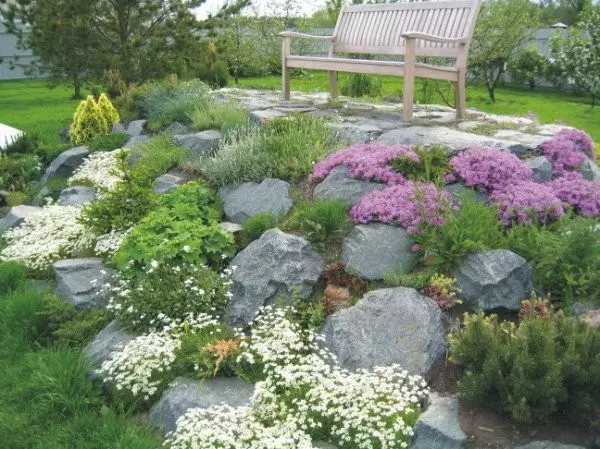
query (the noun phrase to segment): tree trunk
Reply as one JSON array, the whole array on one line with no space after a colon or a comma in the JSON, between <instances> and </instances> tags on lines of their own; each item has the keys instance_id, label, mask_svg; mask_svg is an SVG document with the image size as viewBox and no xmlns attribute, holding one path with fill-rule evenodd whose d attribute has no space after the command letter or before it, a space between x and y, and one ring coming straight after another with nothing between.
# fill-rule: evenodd
<instances>
[{"instance_id":1,"label":"tree trunk","mask_svg":"<svg viewBox=\"0 0 600 449\"><path fill-rule=\"evenodd\" d=\"M81 81L77 75L73 76L73 81L74 93L72 97L72 99L82 99L83 97L81 93Z\"/></svg>"},{"instance_id":2,"label":"tree trunk","mask_svg":"<svg viewBox=\"0 0 600 449\"><path fill-rule=\"evenodd\" d=\"M535 80L533 77L529 79L529 86L530 90L534 90L535 88Z\"/></svg>"},{"instance_id":3,"label":"tree trunk","mask_svg":"<svg viewBox=\"0 0 600 449\"><path fill-rule=\"evenodd\" d=\"M488 89L488 93L490 100L494 103L496 102L495 93L494 88L495 90L495 86L488 86L487 89Z\"/></svg>"}]
</instances>

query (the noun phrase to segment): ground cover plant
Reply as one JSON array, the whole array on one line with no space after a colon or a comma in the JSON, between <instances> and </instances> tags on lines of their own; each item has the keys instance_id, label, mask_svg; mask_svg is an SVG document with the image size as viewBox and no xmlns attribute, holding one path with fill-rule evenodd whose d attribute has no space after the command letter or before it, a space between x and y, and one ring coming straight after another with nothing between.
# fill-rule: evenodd
<instances>
[{"instance_id":1,"label":"ground cover plant","mask_svg":"<svg viewBox=\"0 0 600 449\"><path fill-rule=\"evenodd\" d=\"M188 115L194 128L198 130L218 129L226 133L230 132L238 128L244 128L250 126L250 117L247 111L237 105L225 102L212 102L204 107L199 106Z\"/></svg>"}]
</instances>

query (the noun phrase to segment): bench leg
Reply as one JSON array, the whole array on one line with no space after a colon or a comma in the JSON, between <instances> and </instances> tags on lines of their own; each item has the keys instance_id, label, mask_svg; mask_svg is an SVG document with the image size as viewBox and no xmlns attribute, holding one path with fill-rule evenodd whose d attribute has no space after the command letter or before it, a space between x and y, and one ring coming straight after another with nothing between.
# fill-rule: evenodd
<instances>
[{"instance_id":1,"label":"bench leg","mask_svg":"<svg viewBox=\"0 0 600 449\"><path fill-rule=\"evenodd\" d=\"M283 99L286 100L290 100L290 69L284 65L282 68L282 85Z\"/></svg>"},{"instance_id":2,"label":"bench leg","mask_svg":"<svg viewBox=\"0 0 600 449\"><path fill-rule=\"evenodd\" d=\"M458 80L455 84L455 99L456 115L458 119L463 119L466 115L466 72L463 68L459 72Z\"/></svg>"},{"instance_id":3,"label":"bench leg","mask_svg":"<svg viewBox=\"0 0 600 449\"><path fill-rule=\"evenodd\" d=\"M338 72L332 71L328 71L329 84L330 94L331 98L334 99L338 97L338 90L337 86L338 76Z\"/></svg>"},{"instance_id":4,"label":"bench leg","mask_svg":"<svg viewBox=\"0 0 600 449\"><path fill-rule=\"evenodd\" d=\"M403 98L403 118L406 122L412 120L413 116L414 89L414 75L405 73L404 79Z\"/></svg>"}]
</instances>

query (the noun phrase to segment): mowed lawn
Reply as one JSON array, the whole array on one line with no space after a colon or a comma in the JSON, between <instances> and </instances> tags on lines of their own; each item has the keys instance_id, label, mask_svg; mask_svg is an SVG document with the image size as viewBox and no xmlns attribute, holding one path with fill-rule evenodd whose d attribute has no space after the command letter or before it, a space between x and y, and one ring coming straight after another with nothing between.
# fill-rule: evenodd
<instances>
[{"instance_id":1,"label":"mowed lawn","mask_svg":"<svg viewBox=\"0 0 600 449\"><path fill-rule=\"evenodd\" d=\"M596 142L600 142L600 106L591 109L591 99L566 93L546 90L538 90L530 91L526 89L504 88L497 89L496 94L497 100L495 104L489 100L486 88L468 85L467 92L467 106L491 113L509 115L525 115L531 112L535 114L541 123L554 123L558 121L584 130L591 135ZM318 71L312 71L305 75L292 78L291 85L292 90L308 92L321 91L328 91L328 86L326 72ZM281 78L277 76L241 79L238 87L269 89L281 89ZM382 83L384 96L394 96L398 98L402 92L402 78L386 76L379 76ZM416 82L416 102L438 103L443 104L438 94L432 90L428 100L424 102L420 80ZM339 86L343 85L348 75L341 73L339 77ZM445 94L452 94L448 90L444 89Z\"/></svg>"}]
</instances>

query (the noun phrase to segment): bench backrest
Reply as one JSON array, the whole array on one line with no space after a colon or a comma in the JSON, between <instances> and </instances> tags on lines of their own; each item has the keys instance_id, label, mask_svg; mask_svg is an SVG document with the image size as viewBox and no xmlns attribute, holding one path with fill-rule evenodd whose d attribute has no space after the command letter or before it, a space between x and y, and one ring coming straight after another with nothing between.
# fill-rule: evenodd
<instances>
[{"instance_id":1,"label":"bench backrest","mask_svg":"<svg viewBox=\"0 0 600 449\"><path fill-rule=\"evenodd\" d=\"M416 56L439 56L460 58L466 55L479 10L480 0L462 0L458 1L419 1L385 4L371 4L342 6L334 32L335 38L334 51L339 53L398 54L403 55L405 51L405 41L400 35L406 32L419 32L443 37L460 38L467 38L467 44L463 46L455 44L430 42L417 39Z\"/></svg>"}]
</instances>

